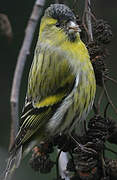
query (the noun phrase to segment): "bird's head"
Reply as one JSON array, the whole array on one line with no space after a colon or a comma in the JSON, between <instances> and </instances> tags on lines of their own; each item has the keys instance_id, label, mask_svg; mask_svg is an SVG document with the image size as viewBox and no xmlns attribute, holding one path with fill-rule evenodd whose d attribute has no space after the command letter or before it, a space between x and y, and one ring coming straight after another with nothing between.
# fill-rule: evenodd
<instances>
[{"instance_id":1,"label":"bird's head","mask_svg":"<svg viewBox=\"0 0 117 180\"><path fill-rule=\"evenodd\" d=\"M42 19L40 29L40 34L41 38L46 38L48 39L53 37L54 40L54 38L60 40L65 38L70 41L73 42L79 37L79 32L81 31L79 27L76 22L76 18L74 14L71 10L70 8L65 5L61 4L53 4L45 10L45 13Z\"/></svg>"}]
</instances>

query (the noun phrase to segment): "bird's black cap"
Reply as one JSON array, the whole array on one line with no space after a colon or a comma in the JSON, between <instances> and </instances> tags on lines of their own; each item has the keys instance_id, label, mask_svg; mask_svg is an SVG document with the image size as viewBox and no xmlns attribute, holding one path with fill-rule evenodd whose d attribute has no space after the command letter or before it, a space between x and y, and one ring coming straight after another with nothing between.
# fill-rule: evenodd
<instances>
[{"instance_id":1,"label":"bird's black cap","mask_svg":"<svg viewBox=\"0 0 117 180\"><path fill-rule=\"evenodd\" d=\"M47 8L45 12L45 16L51 17L58 20L75 20L76 19L74 14L71 10L70 8L63 4L52 4L51 6Z\"/></svg>"}]
</instances>

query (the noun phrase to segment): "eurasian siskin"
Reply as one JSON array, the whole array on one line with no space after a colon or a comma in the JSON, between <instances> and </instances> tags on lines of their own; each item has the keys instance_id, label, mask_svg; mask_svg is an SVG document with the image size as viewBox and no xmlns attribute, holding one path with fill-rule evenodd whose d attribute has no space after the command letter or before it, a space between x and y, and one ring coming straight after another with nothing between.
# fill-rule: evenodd
<instances>
[{"instance_id":1,"label":"eurasian siskin","mask_svg":"<svg viewBox=\"0 0 117 180\"><path fill-rule=\"evenodd\" d=\"M33 147L41 141L44 141L56 135L61 133L70 134L76 127L78 132L80 128L80 122L84 121L92 107L95 95L96 87L95 78L93 68L89 56L88 52L83 42L81 41L79 31L80 33L80 29L76 22L76 18L72 11L66 6L62 4L53 4L48 8L47 8L41 22L39 36L35 51L34 58L30 71L28 81L28 85L26 99L21 119L21 125L17 136L15 142L10 151L10 156L6 170L5 176L5 180L11 178L11 175L14 169L18 167L21 159L24 154L29 152Z\"/></svg>"}]
</instances>

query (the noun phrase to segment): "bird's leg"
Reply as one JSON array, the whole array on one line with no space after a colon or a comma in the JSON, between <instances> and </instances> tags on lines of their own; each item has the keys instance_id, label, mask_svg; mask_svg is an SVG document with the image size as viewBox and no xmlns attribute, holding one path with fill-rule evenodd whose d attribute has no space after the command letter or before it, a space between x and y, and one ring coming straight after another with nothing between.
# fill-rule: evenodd
<instances>
[{"instance_id":1,"label":"bird's leg","mask_svg":"<svg viewBox=\"0 0 117 180\"><path fill-rule=\"evenodd\" d=\"M71 137L74 142L75 140L76 145L77 143L77 148L76 146L75 150L79 149L78 150L83 152L86 153L97 154L97 152L93 149L88 147L86 147L90 144L88 143L84 145L80 144L70 133L70 137Z\"/></svg>"}]
</instances>

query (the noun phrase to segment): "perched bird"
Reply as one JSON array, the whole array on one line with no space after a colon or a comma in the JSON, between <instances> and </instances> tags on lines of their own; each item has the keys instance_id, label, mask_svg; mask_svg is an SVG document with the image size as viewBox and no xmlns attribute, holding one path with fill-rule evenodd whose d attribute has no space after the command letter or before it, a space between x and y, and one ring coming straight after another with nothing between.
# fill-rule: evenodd
<instances>
[{"instance_id":1,"label":"perched bird","mask_svg":"<svg viewBox=\"0 0 117 180\"><path fill-rule=\"evenodd\" d=\"M10 179L11 175L15 168L19 166L20 161L22 157L32 149L38 143L43 140L44 141L56 135L61 133L70 134L76 127L78 132L80 128L80 123L84 121L92 107L95 95L96 87L95 78L93 69L87 49L82 41L81 42L79 31L80 33L80 28L76 23L76 19L74 13L66 5L60 4L53 4L45 10L45 13L41 21L40 28L39 36L35 51L34 58L29 74L27 91L25 103L21 119L21 123L19 131L15 141L10 151L10 157L7 166L4 179Z\"/></svg>"}]
</instances>

